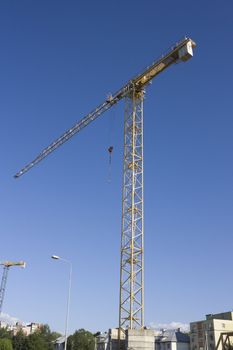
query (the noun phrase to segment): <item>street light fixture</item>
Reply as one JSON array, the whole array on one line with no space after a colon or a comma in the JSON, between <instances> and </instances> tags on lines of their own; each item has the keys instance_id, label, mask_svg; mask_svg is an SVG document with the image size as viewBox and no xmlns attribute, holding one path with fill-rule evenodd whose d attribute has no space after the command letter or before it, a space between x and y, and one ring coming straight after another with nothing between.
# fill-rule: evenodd
<instances>
[{"instance_id":1,"label":"street light fixture","mask_svg":"<svg viewBox=\"0 0 233 350\"><path fill-rule=\"evenodd\" d=\"M51 258L57 260L61 259L60 258L60 257L56 255L52 255Z\"/></svg>"},{"instance_id":2,"label":"street light fixture","mask_svg":"<svg viewBox=\"0 0 233 350\"><path fill-rule=\"evenodd\" d=\"M69 264L70 268L69 273L69 284L68 291L67 306L66 317L65 334L65 345L64 350L67 350L67 342L68 324L69 319L70 301L71 288L72 270L72 266L71 262L67 260L56 255L52 255L51 258L55 260L60 260L65 262Z\"/></svg>"}]
</instances>

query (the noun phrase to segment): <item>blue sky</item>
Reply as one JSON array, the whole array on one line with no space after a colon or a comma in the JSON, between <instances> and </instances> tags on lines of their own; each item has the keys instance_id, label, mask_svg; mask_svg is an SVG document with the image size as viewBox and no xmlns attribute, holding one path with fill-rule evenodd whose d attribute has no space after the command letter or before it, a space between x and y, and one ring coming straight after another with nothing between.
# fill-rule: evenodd
<instances>
[{"instance_id":1,"label":"blue sky","mask_svg":"<svg viewBox=\"0 0 233 350\"><path fill-rule=\"evenodd\" d=\"M19 180L12 179L14 174L55 138L105 99L107 94L116 90L186 34L197 42L194 58L186 63L173 66L159 76L147 90L145 105L145 158L145 324L178 322L187 323L202 318L206 314L232 309L232 211L233 168L232 161L233 142L232 99L233 77L231 64L233 53L232 39L233 31L232 19L233 3L229 0L186 1L182 0L160 2L149 0L88 1L52 0L28 1L0 1L0 42L1 46L0 65L1 164L0 185L0 219L1 247L0 260L26 260L27 269L11 269L3 308L4 312L21 320L48 323L53 330L63 331L64 327L68 281L68 266L50 259L51 254L57 254L73 262L73 277L70 323L70 332L82 327L94 331L117 326L118 310L123 134L123 101L108 112ZM114 146L110 184L108 180L108 148Z\"/></svg>"}]
</instances>

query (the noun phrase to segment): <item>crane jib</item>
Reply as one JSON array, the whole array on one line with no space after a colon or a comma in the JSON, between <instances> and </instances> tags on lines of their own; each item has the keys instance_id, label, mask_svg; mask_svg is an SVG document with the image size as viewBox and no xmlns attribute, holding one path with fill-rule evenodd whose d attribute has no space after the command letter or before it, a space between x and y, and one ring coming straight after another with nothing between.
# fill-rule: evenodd
<instances>
[{"instance_id":1,"label":"crane jib","mask_svg":"<svg viewBox=\"0 0 233 350\"><path fill-rule=\"evenodd\" d=\"M170 49L168 53L164 55L158 60L154 62L143 71L143 72L132 79L124 86L114 94L108 97L104 102L83 118L79 121L72 127L65 132L58 138L54 141L47 147L43 149L39 155L32 161L25 166L18 172L13 177L18 178L25 173L51 153L92 122L123 98L125 97L134 91L141 91L151 80L165 69L174 63L181 60L185 61L192 57L192 50L196 45L194 41L189 38L185 38Z\"/></svg>"}]
</instances>

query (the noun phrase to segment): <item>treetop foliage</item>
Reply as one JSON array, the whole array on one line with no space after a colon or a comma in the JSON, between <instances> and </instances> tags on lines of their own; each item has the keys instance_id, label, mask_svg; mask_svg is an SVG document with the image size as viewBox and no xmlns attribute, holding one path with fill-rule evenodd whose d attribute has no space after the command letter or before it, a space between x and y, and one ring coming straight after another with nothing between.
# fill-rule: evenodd
<instances>
[{"instance_id":1,"label":"treetop foliage","mask_svg":"<svg viewBox=\"0 0 233 350\"><path fill-rule=\"evenodd\" d=\"M4 338L2 339L0 339L0 350L13 350L12 343L10 339Z\"/></svg>"},{"instance_id":2,"label":"treetop foliage","mask_svg":"<svg viewBox=\"0 0 233 350\"><path fill-rule=\"evenodd\" d=\"M33 333L28 336L26 336L22 330L19 330L15 336L12 331L5 328L0 328L0 350L54 350L54 343L61 335L56 332L51 332L51 331L48 325L44 325ZM95 345L94 335L90 332L84 329L79 329L69 336L67 342L67 350L94 350L94 343Z\"/></svg>"},{"instance_id":3,"label":"treetop foliage","mask_svg":"<svg viewBox=\"0 0 233 350\"><path fill-rule=\"evenodd\" d=\"M74 334L68 337L67 348L67 350L94 350L95 342L94 335L90 332L83 329L79 329L74 332Z\"/></svg>"}]
</instances>

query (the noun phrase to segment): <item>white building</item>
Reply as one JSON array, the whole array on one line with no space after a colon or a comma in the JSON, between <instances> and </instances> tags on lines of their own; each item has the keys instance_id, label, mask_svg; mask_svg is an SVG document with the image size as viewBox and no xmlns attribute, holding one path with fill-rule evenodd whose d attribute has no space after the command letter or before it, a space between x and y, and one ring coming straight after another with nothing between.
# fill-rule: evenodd
<instances>
[{"instance_id":1,"label":"white building","mask_svg":"<svg viewBox=\"0 0 233 350\"><path fill-rule=\"evenodd\" d=\"M95 350L107 350L108 345L109 341L109 332L103 332L105 333L98 332L98 333L95 337Z\"/></svg>"},{"instance_id":2,"label":"white building","mask_svg":"<svg viewBox=\"0 0 233 350\"><path fill-rule=\"evenodd\" d=\"M64 350L65 346L65 336L62 336L58 338L54 343L54 350Z\"/></svg>"},{"instance_id":3,"label":"white building","mask_svg":"<svg viewBox=\"0 0 233 350\"><path fill-rule=\"evenodd\" d=\"M21 331L27 336L33 333L41 328L41 324L37 323L33 323L33 322L29 324L24 325L18 322L13 326L12 326L11 330L13 331L13 335L15 335L20 331Z\"/></svg>"},{"instance_id":4,"label":"white building","mask_svg":"<svg viewBox=\"0 0 233 350\"><path fill-rule=\"evenodd\" d=\"M180 331L180 329L176 329L178 330L166 330L162 331L160 335L155 336L155 350L190 350L190 338L187 334Z\"/></svg>"},{"instance_id":5,"label":"white building","mask_svg":"<svg viewBox=\"0 0 233 350\"><path fill-rule=\"evenodd\" d=\"M112 328L114 329L109 329L109 331L108 332L100 333L96 336L96 345L95 350L118 350L118 329L116 328ZM121 337L121 349L124 349L125 347L125 336L122 332Z\"/></svg>"},{"instance_id":6,"label":"white building","mask_svg":"<svg viewBox=\"0 0 233 350\"><path fill-rule=\"evenodd\" d=\"M6 321L0 321L0 328L8 328L9 330L9 326L10 327Z\"/></svg>"},{"instance_id":7,"label":"white building","mask_svg":"<svg viewBox=\"0 0 233 350\"><path fill-rule=\"evenodd\" d=\"M222 343L218 343L222 334L224 333L229 334L233 332L233 312L224 312L226 313L214 314L206 315L206 320L199 321L190 323L190 340L191 350L214 350L218 345L218 350L223 350ZM222 335L223 339L226 338L226 335Z\"/></svg>"},{"instance_id":8,"label":"white building","mask_svg":"<svg viewBox=\"0 0 233 350\"><path fill-rule=\"evenodd\" d=\"M35 332L35 331L40 329L41 328L41 324L37 323L33 323L33 322L31 323L26 325L22 327L22 330L26 336L27 336Z\"/></svg>"}]
</instances>

